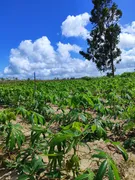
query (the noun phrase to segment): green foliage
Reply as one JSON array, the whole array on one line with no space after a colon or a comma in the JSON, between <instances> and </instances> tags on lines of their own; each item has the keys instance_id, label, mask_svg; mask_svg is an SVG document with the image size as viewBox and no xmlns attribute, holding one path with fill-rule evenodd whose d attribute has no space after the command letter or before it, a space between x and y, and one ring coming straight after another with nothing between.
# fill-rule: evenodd
<instances>
[{"instance_id":1,"label":"green foliage","mask_svg":"<svg viewBox=\"0 0 135 180\"><path fill-rule=\"evenodd\" d=\"M16 120L16 117L14 112L11 111L13 110L8 109L6 110L5 110L1 112L0 113L0 124L4 124L5 125L11 121L12 120Z\"/></svg>"},{"instance_id":2,"label":"green foliage","mask_svg":"<svg viewBox=\"0 0 135 180\"><path fill-rule=\"evenodd\" d=\"M28 120L30 123L35 124L39 124L44 125L45 124L45 120L43 116L38 113L37 113L33 111L29 111L27 110L23 107L18 107L16 110L16 114L18 114L22 115L23 118Z\"/></svg>"},{"instance_id":3,"label":"green foliage","mask_svg":"<svg viewBox=\"0 0 135 180\"><path fill-rule=\"evenodd\" d=\"M36 180L41 173L44 172L46 166L45 165L42 159L39 155L37 155L33 149L26 149L25 151L20 153L17 158L17 168L19 172L19 176L18 179L20 180L25 179L32 180Z\"/></svg>"},{"instance_id":4,"label":"green foliage","mask_svg":"<svg viewBox=\"0 0 135 180\"><path fill-rule=\"evenodd\" d=\"M80 51L80 54L84 56L86 59L91 60L94 62L99 70L104 72L105 71L111 70L110 74L114 76L115 67L114 66L114 59L118 64L121 60L117 58L121 55L121 50L116 46L119 42L119 35L121 31L120 27L118 22L122 15L122 13L120 9L118 9L118 6L110 0L100 0L102 1L93 0L92 2L94 6L94 7L91 12L91 16L90 20L91 24L92 22L93 28L90 33L90 37L87 41L89 47L87 49L87 53Z\"/></svg>"},{"instance_id":5,"label":"green foliage","mask_svg":"<svg viewBox=\"0 0 135 180\"><path fill-rule=\"evenodd\" d=\"M80 175L76 178L74 179L77 180L94 180L95 176L95 174L89 169L87 169L84 173Z\"/></svg>"},{"instance_id":6,"label":"green foliage","mask_svg":"<svg viewBox=\"0 0 135 180\"><path fill-rule=\"evenodd\" d=\"M15 121L16 119L15 113L11 111L13 110L12 109L8 109L3 111L0 113L0 127L2 135L5 137L5 146L7 150L12 151L17 148L19 148L19 150L25 140L25 137L22 131L22 126L19 125L21 124L15 124L11 121Z\"/></svg>"},{"instance_id":7,"label":"green foliage","mask_svg":"<svg viewBox=\"0 0 135 180\"><path fill-rule=\"evenodd\" d=\"M73 177L74 179L77 175L78 177L79 171L79 166L80 168L79 161L80 161L78 156L76 154L72 155L72 156L68 161L67 159L66 166L67 171L72 171L73 173Z\"/></svg>"},{"instance_id":8,"label":"green foliage","mask_svg":"<svg viewBox=\"0 0 135 180\"><path fill-rule=\"evenodd\" d=\"M129 160L128 159L128 155L125 149L121 146L120 142L112 142L112 143L116 148L117 146L117 148L121 153L125 161Z\"/></svg>"},{"instance_id":9,"label":"green foliage","mask_svg":"<svg viewBox=\"0 0 135 180\"><path fill-rule=\"evenodd\" d=\"M93 142L101 139L105 140L109 138L113 139L118 137L120 140L125 137L124 147L133 150L135 146L134 129L135 110L134 106L135 96L135 75L133 72L132 75L119 76L115 76L115 78L101 77L103 78L90 78L88 81L83 79L62 81L38 81L35 93L33 93L33 82L20 81L1 84L0 91L0 102L5 110L0 110L0 137L1 135L0 147L6 147L6 152L1 148L7 158L6 165L10 168L17 168L20 178L29 179L37 179L41 173L45 174L45 178L63 178L63 171L74 176L74 179L97 179L103 177L110 179L119 179L118 169L112 158L106 152L99 152L94 156L97 160L99 167L95 170L93 166L93 172L89 170L82 172L80 168L80 159L78 150L81 145L88 145L88 142ZM113 142L110 140L111 145L118 152L122 154L123 158L127 161L128 155L120 142ZM25 126L23 129L19 124L19 122L27 124L31 132L26 137L26 142L23 132L25 133ZM36 160L38 163L38 167L36 167ZM4 155L3 157L3 162L5 163ZM16 153L18 153L18 157L16 158Z\"/></svg>"},{"instance_id":10,"label":"green foliage","mask_svg":"<svg viewBox=\"0 0 135 180\"><path fill-rule=\"evenodd\" d=\"M47 131L48 133L49 131L49 129L45 128L47 127L44 127L37 125L33 125L31 129L31 144L33 145L38 142L41 136L41 134L44 139L45 139Z\"/></svg>"},{"instance_id":11,"label":"green foliage","mask_svg":"<svg viewBox=\"0 0 135 180\"><path fill-rule=\"evenodd\" d=\"M79 168L79 158L76 153L77 151L77 146L83 139L85 135L85 131L87 130L88 126L83 124L79 122L72 122L74 123L67 125L69 126L62 127L62 128L61 132L58 133L53 136L49 144L49 151L47 156L49 157L50 166L50 170L52 171L56 171L57 170L56 167L57 167L61 168L63 163L64 163L64 158L65 154L66 154L73 149L74 153L70 159L66 161L66 168L69 172L70 171L72 170L74 177L78 174Z\"/></svg>"},{"instance_id":12,"label":"green foliage","mask_svg":"<svg viewBox=\"0 0 135 180\"><path fill-rule=\"evenodd\" d=\"M97 150L98 154L95 154L91 157L96 158L103 159L103 161L101 163L96 175L96 178L94 179L98 180L102 180L104 176L108 176L109 180L113 180L115 179L120 180L120 178L117 166L116 165L112 158L108 154L101 150Z\"/></svg>"},{"instance_id":13,"label":"green foliage","mask_svg":"<svg viewBox=\"0 0 135 180\"><path fill-rule=\"evenodd\" d=\"M95 136L99 138L102 138L103 136L104 140L107 136L106 132L104 128L104 125L102 121L98 119L95 119L93 125L91 126L92 134L93 132Z\"/></svg>"},{"instance_id":14,"label":"green foliage","mask_svg":"<svg viewBox=\"0 0 135 180\"><path fill-rule=\"evenodd\" d=\"M128 138L124 143L124 147L127 149L132 148L134 147L135 149L135 137L130 137L132 138Z\"/></svg>"},{"instance_id":15,"label":"green foliage","mask_svg":"<svg viewBox=\"0 0 135 180\"><path fill-rule=\"evenodd\" d=\"M18 124L16 124L14 125L10 123L8 123L8 124L5 128L5 132L7 133L6 138L6 148L10 150L11 152L15 147L16 149L16 145L19 149L20 148L22 144L25 140L25 137L21 130L23 128Z\"/></svg>"},{"instance_id":16,"label":"green foliage","mask_svg":"<svg viewBox=\"0 0 135 180\"><path fill-rule=\"evenodd\" d=\"M88 123L88 119L91 119L91 115L89 113L83 112L80 110L75 109L71 110L67 113L63 113L57 114L52 117L52 120L64 126L65 126L72 123L76 121L81 122L86 124Z\"/></svg>"}]
</instances>

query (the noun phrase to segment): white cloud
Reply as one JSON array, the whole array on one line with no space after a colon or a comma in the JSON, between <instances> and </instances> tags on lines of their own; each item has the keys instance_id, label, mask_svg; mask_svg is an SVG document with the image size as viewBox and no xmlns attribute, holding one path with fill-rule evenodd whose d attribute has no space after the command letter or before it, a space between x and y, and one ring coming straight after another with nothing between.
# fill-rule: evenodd
<instances>
[{"instance_id":1,"label":"white cloud","mask_svg":"<svg viewBox=\"0 0 135 180\"><path fill-rule=\"evenodd\" d=\"M77 53L82 49L80 47L76 45L72 45L68 43L69 44L63 44L60 42L57 44L58 48L57 50L61 57L65 59L66 60L68 60L70 57L70 51L72 51Z\"/></svg>"},{"instance_id":2,"label":"white cloud","mask_svg":"<svg viewBox=\"0 0 135 180\"><path fill-rule=\"evenodd\" d=\"M83 37L81 38L86 39L88 37L89 33L89 31L85 28L88 24L89 23L89 19L90 15L88 13L84 13L76 16L73 16L69 15L64 22L63 22L61 27L62 31L62 35L66 36L67 37Z\"/></svg>"},{"instance_id":3,"label":"white cloud","mask_svg":"<svg viewBox=\"0 0 135 180\"><path fill-rule=\"evenodd\" d=\"M4 69L4 73L6 76L13 77L24 78L31 77L33 76L33 72L36 72L37 77L43 79L48 79L56 77L62 78L67 77L78 77L91 75L96 75L97 71L94 65L86 60L85 61L78 58L73 58L70 53L71 52L78 53L81 49L79 46L75 45L68 44L64 44L60 42L57 44L57 48L55 51L51 44L48 38L46 37L42 37L33 42L30 40L26 40L21 42L18 48L14 49L11 49L10 60L9 59L10 63L9 66Z\"/></svg>"},{"instance_id":4,"label":"white cloud","mask_svg":"<svg viewBox=\"0 0 135 180\"><path fill-rule=\"evenodd\" d=\"M121 26L121 29L122 31L120 35L120 46L122 49L129 48L127 49L134 48L135 46L135 21L131 22L133 23L123 26Z\"/></svg>"},{"instance_id":5,"label":"white cloud","mask_svg":"<svg viewBox=\"0 0 135 180\"><path fill-rule=\"evenodd\" d=\"M51 79L57 77L59 78L70 77L95 76L100 74L93 63L83 59L78 55L81 48L75 44L69 44L71 43L63 44L62 42L58 42L55 50L50 41L45 35L33 42L29 40L22 41L18 47L14 49L11 49L9 60L9 66L5 67L3 75L7 77L13 77L24 78L33 77L33 73L36 72L37 78L46 79ZM119 45L122 50L122 61L117 66L117 73L121 73L127 71L133 70L135 66L135 20L130 24L122 27L122 31L120 35L120 41ZM82 39L86 39L89 33L86 27L89 22L89 13L85 13L75 16L68 16L61 26L62 30L62 34L67 37L81 37ZM72 56L72 52L75 53L77 58L75 58L74 53Z\"/></svg>"},{"instance_id":6,"label":"white cloud","mask_svg":"<svg viewBox=\"0 0 135 180\"><path fill-rule=\"evenodd\" d=\"M23 77L29 76L31 74L38 69L40 71L39 73L40 75L42 71L45 74L44 75L49 73L47 69L47 71L44 72L44 71L45 69L51 65L51 67L55 65L55 57L56 55L54 50L50 42L47 37L43 37L39 39L38 39L34 42L33 42L30 40L26 40L21 42L18 48L14 49L11 49L10 58L9 63L10 61L10 65L4 69L4 74L9 75L20 75Z\"/></svg>"},{"instance_id":7,"label":"white cloud","mask_svg":"<svg viewBox=\"0 0 135 180\"><path fill-rule=\"evenodd\" d=\"M121 26L121 29L122 31L120 35L120 41L119 45L122 51L121 60L122 58L122 60L118 66L117 64L117 72L122 73L120 72L133 71L135 68L135 21L131 22L133 23L123 26Z\"/></svg>"},{"instance_id":8,"label":"white cloud","mask_svg":"<svg viewBox=\"0 0 135 180\"><path fill-rule=\"evenodd\" d=\"M122 32L127 33L135 34L135 21L134 21L130 24L124 25L122 28Z\"/></svg>"},{"instance_id":9,"label":"white cloud","mask_svg":"<svg viewBox=\"0 0 135 180\"><path fill-rule=\"evenodd\" d=\"M130 68L131 69L135 68L135 48L128 50L124 50L123 48L122 52L122 56L121 54L122 58L121 56L122 60L120 63L120 64L117 65L118 70L119 69L123 69L124 71L128 71L126 70Z\"/></svg>"},{"instance_id":10,"label":"white cloud","mask_svg":"<svg viewBox=\"0 0 135 180\"><path fill-rule=\"evenodd\" d=\"M129 49L135 47L135 34L125 33L121 33L120 36L120 48L124 48L122 49L127 48Z\"/></svg>"}]
</instances>

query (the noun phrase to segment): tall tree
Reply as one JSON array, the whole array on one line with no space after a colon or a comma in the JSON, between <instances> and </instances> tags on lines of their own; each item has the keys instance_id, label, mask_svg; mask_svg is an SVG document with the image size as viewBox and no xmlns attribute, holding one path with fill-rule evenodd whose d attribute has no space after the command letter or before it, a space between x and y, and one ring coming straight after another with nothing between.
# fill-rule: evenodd
<instances>
[{"instance_id":1,"label":"tall tree","mask_svg":"<svg viewBox=\"0 0 135 180\"><path fill-rule=\"evenodd\" d=\"M119 42L119 37L121 30L120 26L119 25L119 20L122 16L122 12L115 3L110 0L92 0L94 7L91 12L91 16L90 21L92 23L93 27L90 33L90 37L87 41L88 45L87 52L80 51L80 54L84 56L86 59L91 60L94 62L99 70L104 72L109 70L110 71L111 69L111 74L113 77L116 69L114 62L118 63L122 60L120 59L121 51L117 46Z\"/></svg>"}]
</instances>

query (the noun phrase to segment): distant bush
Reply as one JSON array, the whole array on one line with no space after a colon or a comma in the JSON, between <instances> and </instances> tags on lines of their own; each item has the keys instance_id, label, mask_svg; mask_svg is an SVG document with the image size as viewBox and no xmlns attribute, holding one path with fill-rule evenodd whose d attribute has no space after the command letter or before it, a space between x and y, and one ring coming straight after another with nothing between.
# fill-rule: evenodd
<instances>
[{"instance_id":1,"label":"distant bush","mask_svg":"<svg viewBox=\"0 0 135 180\"><path fill-rule=\"evenodd\" d=\"M91 77L85 76L80 79L86 80L90 80L94 78Z\"/></svg>"},{"instance_id":2,"label":"distant bush","mask_svg":"<svg viewBox=\"0 0 135 180\"><path fill-rule=\"evenodd\" d=\"M121 74L121 77L130 77L135 76L135 72L123 72L125 73Z\"/></svg>"}]
</instances>

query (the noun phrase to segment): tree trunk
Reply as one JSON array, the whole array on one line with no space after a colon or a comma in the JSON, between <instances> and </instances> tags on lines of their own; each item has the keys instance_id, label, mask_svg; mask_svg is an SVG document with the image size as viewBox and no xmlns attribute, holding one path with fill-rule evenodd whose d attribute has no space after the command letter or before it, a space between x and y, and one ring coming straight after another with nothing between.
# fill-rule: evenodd
<instances>
[{"instance_id":1,"label":"tree trunk","mask_svg":"<svg viewBox=\"0 0 135 180\"><path fill-rule=\"evenodd\" d=\"M114 78L114 71L115 71L114 67L113 58L111 56L111 65L112 75Z\"/></svg>"},{"instance_id":2,"label":"tree trunk","mask_svg":"<svg viewBox=\"0 0 135 180\"><path fill-rule=\"evenodd\" d=\"M112 75L114 78L114 71L115 71L114 67L114 63L113 60L114 62L113 57L112 51L113 53L112 43L113 39L112 41L113 33L112 31L111 38L111 43L110 41L111 45L110 43L111 47L111 65Z\"/></svg>"}]
</instances>

